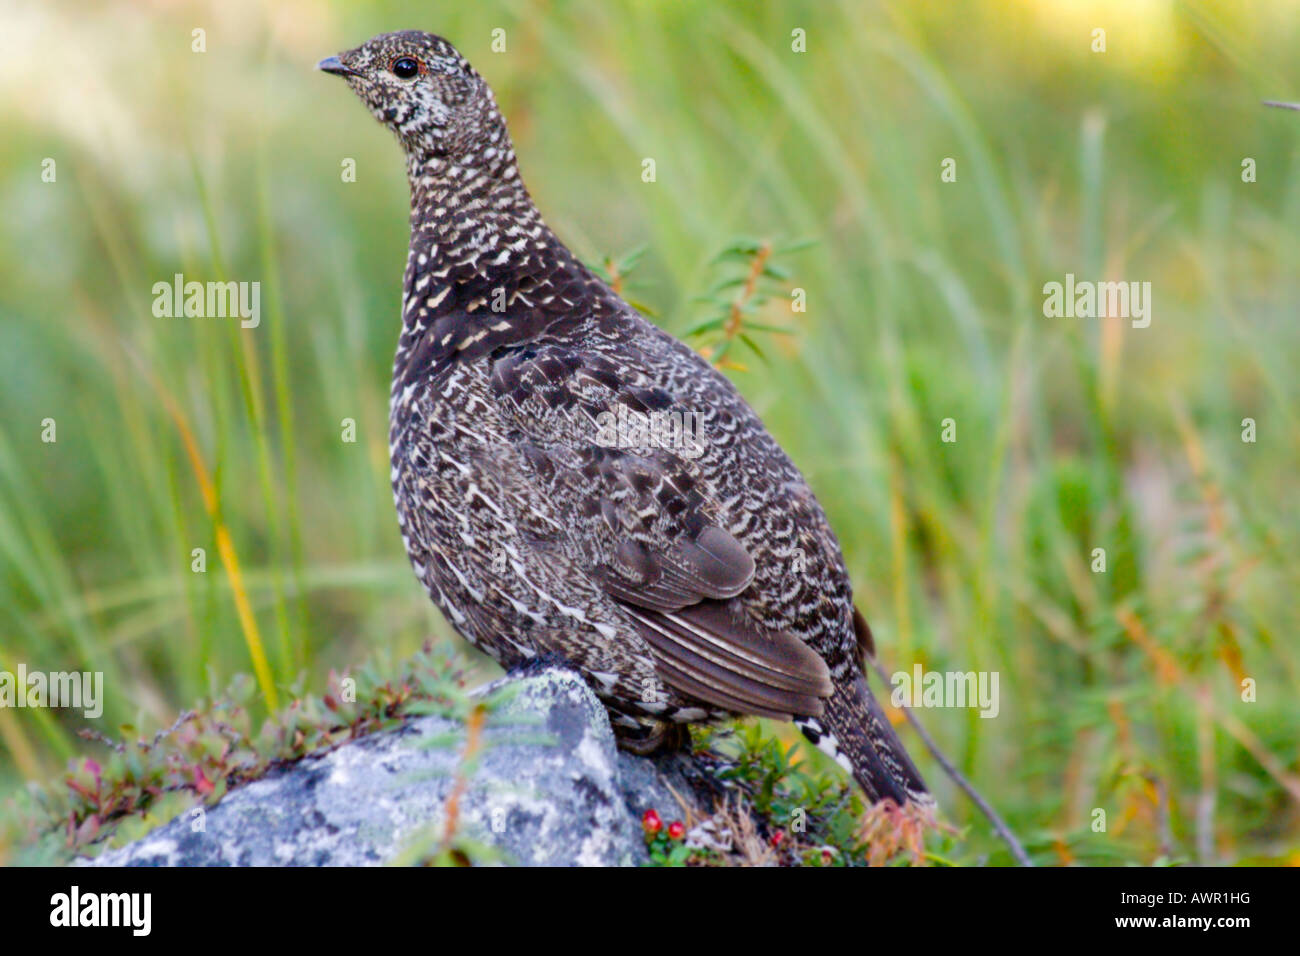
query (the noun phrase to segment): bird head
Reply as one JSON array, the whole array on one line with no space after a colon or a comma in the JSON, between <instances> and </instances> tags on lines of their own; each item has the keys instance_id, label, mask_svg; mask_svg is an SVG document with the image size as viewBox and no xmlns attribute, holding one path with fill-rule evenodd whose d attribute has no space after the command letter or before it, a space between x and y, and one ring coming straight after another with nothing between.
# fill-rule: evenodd
<instances>
[{"instance_id":1,"label":"bird head","mask_svg":"<svg viewBox=\"0 0 1300 956\"><path fill-rule=\"evenodd\" d=\"M378 35L356 48L322 60L316 68L343 78L379 121L394 131L409 155L428 155L455 158L480 146L497 145L505 130L489 86L447 40L421 31L403 31Z\"/></svg>"}]
</instances>

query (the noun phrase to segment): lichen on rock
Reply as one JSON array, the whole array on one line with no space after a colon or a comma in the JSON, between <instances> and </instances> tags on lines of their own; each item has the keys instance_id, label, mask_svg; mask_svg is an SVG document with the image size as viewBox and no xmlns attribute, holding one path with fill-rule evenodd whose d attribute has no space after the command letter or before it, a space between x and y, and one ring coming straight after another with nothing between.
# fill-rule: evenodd
<instances>
[{"instance_id":1,"label":"lichen on rock","mask_svg":"<svg viewBox=\"0 0 1300 956\"><path fill-rule=\"evenodd\" d=\"M185 813L136 842L84 862L102 866L144 865L347 866L419 861L422 845L435 845L446 833L449 812L455 814L456 838L487 850L486 859L522 865L636 865L648 860L639 818L648 806L677 807L678 798L690 799L701 785L687 755L645 759L618 752L605 709L577 674L557 666L524 676L504 678L485 689L485 695L509 690L508 698L486 718L472 774L464 772L467 726L444 716L422 716L283 767L237 789L198 816Z\"/></svg>"}]
</instances>

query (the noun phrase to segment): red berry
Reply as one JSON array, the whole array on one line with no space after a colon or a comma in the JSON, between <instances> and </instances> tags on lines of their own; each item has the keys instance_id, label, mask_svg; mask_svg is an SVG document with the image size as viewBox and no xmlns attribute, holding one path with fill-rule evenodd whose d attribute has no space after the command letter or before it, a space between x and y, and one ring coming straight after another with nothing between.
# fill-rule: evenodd
<instances>
[{"instance_id":1,"label":"red berry","mask_svg":"<svg viewBox=\"0 0 1300 956\"><path fill-rule=\"evenodd\" d=\"M770 840L773 847L779 847L785 839L785 832L781 830L777 830L772 833Z\"/></svg>"},{"instance_id":2,"label":"red berry","mask_svg":"<svg viewBox=\"0 0 1300 956\"><path fill-rule=\"evenodd\" d=\"M684 824L680 821L674 821L669 824L667 832L670 839L675 840L681 840L685 835L685 829Z\"/></svg>"},{"instance_id":3,"label":"red berry","mask_svg":"<svg viewBox=\"0 0 1300 956\"><path fill-rule=\"evenodd\" d=\"M824 865L830 865L833 860L832 850L823 848L822 853L822 861Z\"/></svg>"},{"instance_id":4,"label":"red berry","mask_svg":"<svg viewBox=\"0 0 1300 956\"><path fill-rule=\"evenodd\" d=\"M662 828L662 821L658 813L653 809L649 809L644 814L642 820L642 827L645 832L652 835L658 833Z\"/></svg>"}]
</instances>

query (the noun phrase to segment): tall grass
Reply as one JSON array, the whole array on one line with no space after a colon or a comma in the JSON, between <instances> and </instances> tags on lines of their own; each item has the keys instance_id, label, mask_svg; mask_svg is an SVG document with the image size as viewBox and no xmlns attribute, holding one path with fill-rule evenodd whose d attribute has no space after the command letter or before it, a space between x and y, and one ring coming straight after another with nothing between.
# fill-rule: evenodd
<instances>
[{"instance_id":1,"label":"tall grass","mask_svg":"<svg viewBox=\"0 0 1300 956\"><path fill-rule=\"evenodd\" d=\"M102 670L109 691L103 722L151 729L239 672L255 674L268 704L383 646L408 655L427 637L453 638L411 577L396 530L387 483L386 395L406 241L404 171L394 142L314 60L388 28L421 27L448 35L492 82L512 126L525 177L553 227L591 261L646 244L628 291L676 333L697 322L712 255L738 235L817 240L790 262L809 311L766 314L792 331L733 377L808 476L834 523L888 668L1000 672L1001 714L930 709L919 716L1043 862L1298 860L1300 726L1295 487L1300 228L1300 123L1258 101L1300 96L1300 14L1289 4L1079 4L1049 15L1035 3L626 3L351 4L298 1L270 11L252 2L166 6L53 2L17 7L15 48L0 79L14 118L0 147L0 414L0 668ZM0 786L51 778L81 747L68 712L0 709ZM1041 285L1065 276L1152 282L1153 324L1044 318ZM150 288L174 275L262 282L262 323L152 317ZM963 862L1008 858L929 760L921 761L951 819L970 826ZM38 83L52 55L75 58L86 85ZM189 52L193 27L207 28L207 53ZM41 158L57 159L57 183L40 181ZM1107 28L1108 52L1090 51L1093 27ZM807 30L808 53L791 52L791 29ZM1259 182L1241 182L1242 158L1255 159ZM489 52L496 27L507 30L507 53ZM957 182L940 181L943 158L956 159ZM44 418L57 421L57 443L40 441ZM356 159L357 183L341 181L343 158ZM656 159L657 181L641 182L643 158ZM1244 678L1257 681L1257 702L1241 702ZM1241 442L1246 417L1257 421L1258 442ZM957 442L939 440L945 418L956 420ZM1106 572L1092 571L1093 548L1106 548ZM206 551L206 573L191 571L194 548Z\"/></svg>"}]
</instances>

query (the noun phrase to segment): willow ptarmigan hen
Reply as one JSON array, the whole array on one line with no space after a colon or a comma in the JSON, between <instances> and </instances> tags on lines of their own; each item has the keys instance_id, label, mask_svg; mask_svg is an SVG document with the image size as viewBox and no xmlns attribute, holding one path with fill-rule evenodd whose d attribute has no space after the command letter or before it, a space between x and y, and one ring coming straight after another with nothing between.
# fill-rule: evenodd
<instances>
[{"instance_id":1,"label":"willow ptarmigan hen","mask_svg":"<svg viewBox=\"0 0 1300 956\"><path fill-rule=\"evenodd\" d=\"M436 604L460 633L508 669L551 658L577 668L606 705L623 746L643 753L679 741L687 724L747 714L794 720L808 737L850 771L871 800L930 803L924 784L866 684L861 657L872 648L870 632L855 608L839 545L805 480L731 383L689 348L648 322L578 261L544 223L520 178L509 134L489 86L449 42L428 33L410 31L381 35L318 66L343 78L377 118L395 132L406 152L411 196L411 241L404 279L403 326L394 362L390 417L391 476L401 531L412 565ZM692 422L690 441L663 441L674 429L610 427L612 423Z\"/></svg>"}]
</instances>

